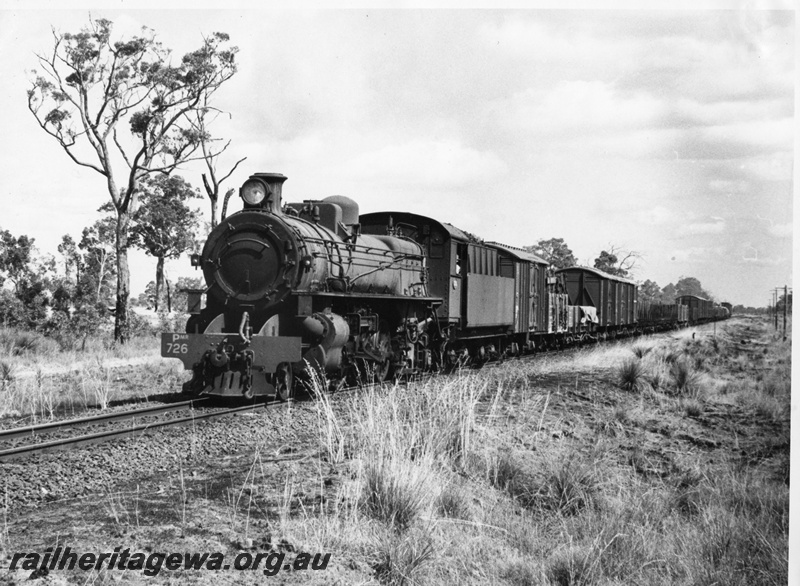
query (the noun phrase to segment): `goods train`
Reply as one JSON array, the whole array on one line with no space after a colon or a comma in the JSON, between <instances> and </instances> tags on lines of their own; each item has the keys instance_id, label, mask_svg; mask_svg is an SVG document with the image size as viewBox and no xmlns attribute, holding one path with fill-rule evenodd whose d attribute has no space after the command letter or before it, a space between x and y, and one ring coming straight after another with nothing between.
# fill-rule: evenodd
<instances>
[{"instance_id":1,"label":"goods train","mask_svg":"<svg viewBox=\"0 0 800 586\"><path fill-rule=\"evenodd\" d=\"M686 295L667 305L638 303L635 282L586 267L554 268L531 252L494 242L483 242L450 224L408 212L359 213L357 202L338 194L319 200L283 204L282 191L286 176L276 173L252 174L239 190L244 209L225 218L209 235L201 254L192 255L192 264L202 270L207 288L188 291L188 331L162 335L162 356L179 358L193 375L184 385L185 393L251 397L265 395L288 399L297 383L321 372L333 378L401 376L541 350L663 330L726 317L727 310L701 298Z\"/></svg>"}]
</instances>

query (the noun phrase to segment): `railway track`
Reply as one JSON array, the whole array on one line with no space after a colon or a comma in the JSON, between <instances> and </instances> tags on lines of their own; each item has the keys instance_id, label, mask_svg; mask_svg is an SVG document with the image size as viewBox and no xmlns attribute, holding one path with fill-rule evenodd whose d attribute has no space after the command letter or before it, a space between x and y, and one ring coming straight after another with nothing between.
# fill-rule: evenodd
<instances>
[{"instance_id":1,"label":"railway track","mask_svg":"<svg viewBox=\"0 0 800 586\"><path fill-rule=\"evenodd\" d=\"M207 407L210 400L207 396L175 403L76 419L65 420L5 430L0 430L0 444L22 438L35 438L61 431L133 421L134 425L107 429L94 433L60 438L50 441L20 445L0 450L0 463L41 453L55 452L80 446L101 443L109 440L135 436L156 429L191 425L199 421L218 419L233 414L251 411L277 403L255 403L236 407L198 412L198 407ZM538 358L542 353L537 353L475 365L464 366L455 371L489 368L501 368L512 361L526 362ZM335 394L346 394L386 383L363 384L342 386L336 389ZM188 411L189 415L181 417L135 424L136 420L141 420L181 411ZM405 380L401 384L424 382L437 374L428 373ZM579 350L580 346L548 350L545 354L565 354Z\"/></svg>"},{"instance_id":2,"label":"railway track","mask_svg":"<svg viewBox=\"0 0 800 586\"><path fill-rule=\"evenodd\" d=\"M80 446L101 443L109 440L134 436L156 429L189 425L199 421L215 419L238 413L254 411L267 405L263 402L228 408L198 412L197 408L208 404L207 397L171 404L76 419L66 420L0 431L0 443L26 438L36 438L58 432L86 427L105 426L131 421L133 425L118 426L93 433L71 436L42 442L28 443L0 450L0 463L39 454L64 450ZM136 421L187 410L190 414L182 417L138 423Z\"/></svg>"}]
</instances>

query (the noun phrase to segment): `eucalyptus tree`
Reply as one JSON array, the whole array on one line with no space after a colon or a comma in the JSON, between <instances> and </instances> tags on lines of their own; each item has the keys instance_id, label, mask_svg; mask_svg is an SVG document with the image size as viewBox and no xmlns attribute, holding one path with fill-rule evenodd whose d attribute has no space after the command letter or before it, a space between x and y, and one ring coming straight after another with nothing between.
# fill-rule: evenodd
<instances>
[{"instance_id":1,"label":"eucalyptus tree","mask_svg":"<svg viewBox=\"0 0 800 586\"><path fill-rule=\"evenodd\" d=\"M545 260L556 268L567 268L577 265L577 260L572 251L566 243L563 238L552 238L548 239L541 239L534 245L526 246L525 250L529 251Z\"/></svg>"},{"instance_id":2,"label":"eucalyptus tree","mask_svg":"<svg viewBox=\"0 0 800 586\"><path fill-rule=\"evenodd\" d=\"M712 299L713 297L709 292L704 289L699 279L693 277L681 276L675 285L676 293L677 296L689 295L693 295L707 299Z\"/></svg>"},{"instance_id":3,"label":"eucalyptus tree","mask_svg":"<svg viewBox=\"0 0 800 586\"><path fill-rule=\"evenodd\" d=\"M117 275L114 338L123 343L127 336L128 301L130 294L130 275L128 263L132 218L137 209L141 183L150 175L169 174L179 165L202 157L200 136L195 121L198 110L208 107L210 97L235 74L237 48L229 46L228 34L216 33L204 38L200 47L173 63L170 51L162 46L151 29L143 28L140 35L124 40L112 41L112 21L96 18L76 34L53 31L53 50L37 55L40 70L34 71L28 94L28 106L42 130L54 139L73 162L102 176L116 215L115 236Z\"/></svg>"},{"instance_id":4,"label":"eucalyptus tree","mask_svg":"<svg viewBox=\"0 0 800 586\"><path fill-rule=\"evenodd\" d=\"M594 267L609 274L624 277L630 277L643 255L636 251L627 250L615 245L610 244L607 250L602 250L600 254L594 261Z\"/></svg>"},{"instance_id":5,"label":"eucalyptus tree","mask_svg":"<svg viewBox=\"0 0 800 586\"><path fill-rule=\"evenodd\" d=\"M662 291L660 286L654 281L648 279L639 284L638 297L639 302L662 303Z\"/></svg>"},{"instance_id":6,"label":"eucalyptus tree","mask_svg":"<svg viewBox=\"0 0 800 586\"><path fill-rule=\"evenodd\" d=\"M132 243L157 260L155 286L154 307L157 312L163 294L165 281L164 270L165 260L176 257L195 245L197 228L199 221L199 213L187 205L191 199L200 197L199 193L180 176L160 176L143 182L142 188L141 204L134 217L135 224L132 230Z\"/></svg>"},{"instance_id":7,"label":"eucalyptus tree","mask_svg":"<svg viewBox=\"0 0 800 586\"><path fill-rule=\"evenodd\" d=\"M105 305L113 299L114 283L118 276L117 267L117 252L115 242L116 223L112 215L107 215L84 228L78 247L83 253L78 265L79 275L77 279L76 301L84 301L84 298L91 298L96 306ZM111 211L104 207L101 211Z\"/></svg>"},{"instance_id":8,"label":"eucalyptus tree","mask_svg":"<svg viewBox=\"0 0 800 586\"><path fill-rule=\"evenodd\" d=\"M22 283L30 274L30 266L34 249L34 239L24 235L17 237L7 230L0 229L0 285L1 287L7 278L14 285L15 293L19 294Z\"/></svg>"}]
</instances>

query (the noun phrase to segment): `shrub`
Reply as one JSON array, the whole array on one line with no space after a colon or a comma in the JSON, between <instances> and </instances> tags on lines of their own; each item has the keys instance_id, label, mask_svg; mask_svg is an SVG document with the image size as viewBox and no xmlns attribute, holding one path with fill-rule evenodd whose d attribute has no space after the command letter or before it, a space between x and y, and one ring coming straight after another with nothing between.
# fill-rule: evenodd
<instances>
[{"instance_id":1,"label":"shrub","mask_svg":"<svg viewBox=\"0 0 800 586\"><path fill-rule=\"evenodd\" d=\"M165 311L158 311L158 325L156 329L159 333L180 332L184 332L186 327L187 316L182 313L168 313Z\"/></svg>"},{"instance_id":2,"label":"shrub","mask_svg":"<svg viewBox=\"0 0 800 586\"><path fill-rule=\"evenodd\" d=\"M0 288L0 323L7 327L21 326L25 326L25 307L22 301L13 294L13 292Z\"/></svg>"},{"instance_id":3,"label":"shrub","mask_svg":"<svg viewBox=\"0 0 800 586\"><path fill-rule=\"evenodd\" d=\"M128 323L129 333L131 337L151 337L156 335L160 331L149 322L146 318L134 311L129 311L128 316Z\"/></svg>"},{"instance_id":4,"label":"shrub","mask_svg":"<svg viewBox=\"0 0 800 586\"><path fill-rule=\"evenodd\" d=\"M108 323L109 316L107 310L101 306L97 306L90 304L81 304L70 314L64 311L54 312L48 320L42 325L41 330L50 338L56 341L59 345L61 350L68 351L76 350L85 352L87 344L90 339L99 337Z\"/></svg>"},{"instance_id":5,"label":"shrub","mask_svg":"<svg viewBox=\"0 0 800 586\"><path fill-rule=\"evenodd\" d=\"M43 344L43 336L34 332L11 329L2 329L0 332L0 350L3 354L19 356L23 354L36 352Z\"/></svg>"}]
</instances>

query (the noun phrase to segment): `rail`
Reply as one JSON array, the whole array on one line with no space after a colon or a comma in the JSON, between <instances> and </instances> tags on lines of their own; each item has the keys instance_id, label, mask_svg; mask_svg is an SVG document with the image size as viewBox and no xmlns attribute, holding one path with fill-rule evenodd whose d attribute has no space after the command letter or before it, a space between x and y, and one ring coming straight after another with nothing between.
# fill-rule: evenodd
<instances>
[{"instance_id":1,"label":"rail","mask_svg":"<svg viewBox=\"0 0 800 586\"><path fill-rule=\"evenodd\" d=\"M201 399L164 406L96 417L84 418L80 420L69 420L36 426L5 431L0 436L0 440L6 440L32 434L31 429L41 432L112 422L116 422L181 410L191 410L192 415L181 418L147 423L50 441L19 446L0 451L0 462L3 462L40 453L55 452L79 446L100 443L113 439L128 437L161 428L190 425L198 421L215 419L238 413L252 411L265 406L263 402L202 413L194 413L194 407L205 399Z\"/></svg>"}]
</instances>

